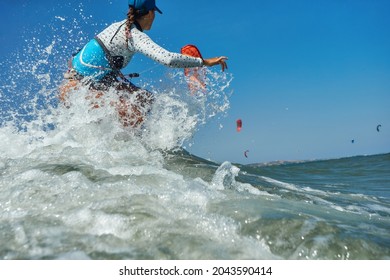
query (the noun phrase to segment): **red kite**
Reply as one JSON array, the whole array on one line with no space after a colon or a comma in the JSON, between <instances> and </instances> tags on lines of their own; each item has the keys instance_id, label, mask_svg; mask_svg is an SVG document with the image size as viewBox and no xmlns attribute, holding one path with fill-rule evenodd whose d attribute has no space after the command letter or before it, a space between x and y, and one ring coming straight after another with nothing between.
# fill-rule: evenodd
<instances>
[{"instance_id":1,"label":"red kite","mask_svg":"<svg viewBox=\"0 0 390 280\"><path fill-rule=\"evenodd\" d=\"M239 118L236 122L236 126L237 132L240 132L242 128L242 120L240 119Z\"/></svg>"}]
</instances>

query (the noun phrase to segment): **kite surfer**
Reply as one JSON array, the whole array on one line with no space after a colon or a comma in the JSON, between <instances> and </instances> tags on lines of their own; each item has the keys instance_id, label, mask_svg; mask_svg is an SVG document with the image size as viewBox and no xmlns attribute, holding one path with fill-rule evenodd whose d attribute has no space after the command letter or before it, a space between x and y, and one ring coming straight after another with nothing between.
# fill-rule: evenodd
<instances>
[{"instance_id":1,"label":"kite surfer","mask_svg":"<svg viewBox=\"0 0 390 280\"><path fill-rule=\"evenodd\" d=\"M128 0L129 7L127 15L127 19L110 25L89 42L69 60L69 70L64 74L65 80L60 89L60 98L65 104L70 90L77 88L80 84L88 86L90 91L98 98L102 96L107 89L112 88L117 90L119 99L116 105L119 117L124 126L138 127L143 121L144 113L148 111L153 100L153 96L149 91L139 88L128 80L121 70L127 66L135 53L140 53L165 66L176 68L188 68L220 65L223 72L227 67L227 57L223 56L205 59L201 57L193 57L169 51L156 44L144 31L151 30L155 17L155 12L162 14L161 10L156 5L155 0ZM136 94L137 104L129 104L129 98L130 94Z\"/></svg>"}]
</instances>

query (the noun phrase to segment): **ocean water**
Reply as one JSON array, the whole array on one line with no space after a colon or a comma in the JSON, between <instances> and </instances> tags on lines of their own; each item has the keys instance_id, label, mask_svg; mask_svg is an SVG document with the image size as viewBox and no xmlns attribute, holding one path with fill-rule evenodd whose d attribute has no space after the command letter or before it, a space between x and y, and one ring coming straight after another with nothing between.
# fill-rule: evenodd
<instances>
[{"instance_id":1,"label":"ocean water","mask_svg":"<svg viewBox=\"0 0 390 280\"><path fill-rule=\"evenodd\" d=\"M0 168L0 259L390 259L390 154L266 166L241 166L228 162L216 163L191 155L182 149L151 148L140 136L113 130L113 123L103 121L96 123L73 124L68 130L52 130L47 137L36 140L27 139L25 133L9 131L7 127L0 128L1 145Z\"/></svg>"},{"instance_id":2,"label":"ocean water","mask_svg":"<svg viewBox=\"0 0 390 280\"><path fill-rule=\"evenodd\" d=\"M163 87L142 79L140 83L152 89L156 96L151 112L141 128L133 130L120 126L114 106L107 105L117 98L112 90L99 100L91 100L86 89L80 88L70 96L70 109L58 103L58 88L70 48L65 39L72 45L86 38L72 23L71 30L55 25L53 29L57 35L46 42L33 38L26 49L1 63L0 82L0 259L238 259L390 259L390 154L304 162L254 165L241 165L228 162L212 162L188 153L182 146L191 145L192 137L200 126L224 117L229 111L232 75L207 72L208 94L189 92L182 72L168 72ZM92 109L93 102L99 102L100 109Z\"/></svg>"},{"instance_id":3,"label":"ocean water","mask_svg":"<svg viewBox=\"0 0 390 280\"><path fill-rule=\"evenodd\" d=\"M189 96L196 103L185 100L174 91L158 93L152 111L143 127L137 130L123 128L118 121L113 106L103 106L99 109L91 109L91 99L81 98L88 91L80 89L71 96L72 106L68 109L60 105L31 105L34 109L28 118L15 112L10 120L4 123L0 129L0 259L390 259L390 154L294 163L285 163L254 165L240 165L228 162L214 163L190 154L181 147L211 115L203 104L217 102L218 98L206 100ZM106 104L116 97L108 92ZM217 110L216 115L224 113Z\"/></svg>"}]
</instances>

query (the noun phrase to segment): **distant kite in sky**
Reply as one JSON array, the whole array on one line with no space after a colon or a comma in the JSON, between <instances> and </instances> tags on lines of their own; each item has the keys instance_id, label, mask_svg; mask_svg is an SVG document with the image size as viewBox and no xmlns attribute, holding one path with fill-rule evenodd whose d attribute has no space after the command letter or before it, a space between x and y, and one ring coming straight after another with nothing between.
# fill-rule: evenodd
<instances>
[{"instance_id":1,"label":"distant kite in sky","mask_svg":"<svg viewBox=\"0 0 390 280\"><path fill-rule=\"evenodd\" d=\"M380 129L381 125L379 125L381 124L377 125L376 129L379 133L380 131Z\"/></svg>"},{"instance_id":2,"label":"distant kite in sky","mask_svg":"<svg viewBox=\"0 0 390 280\"><path fill-rule=\"evenodd\" d=\"M247 158L248 158L248 154L249 150L247 150L244 152L244 156Z\"/></svg>"},{"instance_id":3,"label":"distant kite in sky","mask_svg":"<svg viewBox=\"0 0 390 280\"><path fill-rule=\"evenodd\" d=\"M242 120L240 119L239 118L236 122L236 126L237 132L240 132L242 128Z\"/></svg>"},{"instance_id":4,"label":"distant kite in sky","mask_svg":"<svg viewBox=\"0 0 390 280\"><path fill-rule=\"evenodd\" d=\"M354 143L355 142L354 138L352 141L351 139L351 143Z\"/></svg>"}]
</instances>

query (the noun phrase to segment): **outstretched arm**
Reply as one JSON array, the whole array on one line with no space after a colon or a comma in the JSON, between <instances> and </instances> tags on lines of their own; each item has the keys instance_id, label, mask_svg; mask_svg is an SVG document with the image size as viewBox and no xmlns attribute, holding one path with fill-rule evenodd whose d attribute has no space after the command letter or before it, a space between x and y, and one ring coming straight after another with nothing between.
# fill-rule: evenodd
<instances>
[{"instance_id":1,"label":"outstretched arm","mask_svg":"<svg viewBox=\"0 0 390 280\"><path fill-rule=\"evenodd\" d=\"M134 28L132 30L132 36L128 42L128 46L131 51L141 53L157 62L169 67L178 68L184 68L201 67L203 63L202 59L194 57L183 55L179 53L171 52L163 48L154 42L149 36L142 32Z\"/></svg>"}]
</instances>

